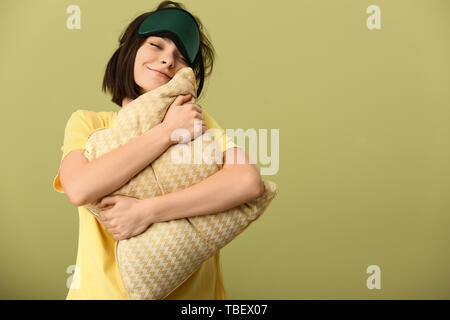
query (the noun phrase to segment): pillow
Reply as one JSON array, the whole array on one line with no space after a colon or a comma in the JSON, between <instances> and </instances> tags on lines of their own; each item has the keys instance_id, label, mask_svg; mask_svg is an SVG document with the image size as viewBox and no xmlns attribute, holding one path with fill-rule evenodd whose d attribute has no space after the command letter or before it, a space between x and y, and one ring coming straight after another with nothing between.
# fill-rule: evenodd
<instances>
[{"instance_id":1,"label":"pillow","mask_svg":"<svg viewBox=\"0 0 450 320\"><path fill-rule=\"evenodd\" d=\"M223 212L162 222L154 223L143 233L129 239L117 241L115 247L116 259L123 283L131 299L163 299L183 283L200 267L201 263L213 255L242 232L263 213L278 191L278 187L273 181L264 181L265 191L259 198ZM154 161L117 190L109 195L123 195L143 199L157 196L182 189L201 181L221 169L223 156L221 149L210 133L208 131L188 142L172 145ZM84 155L90 161L122 145L145 132L162 121L168 108L178 95L191 94L195 98L197 89L194 72L189 66L179 70L168 83L141 95L119 111L112 128L104 128L93 131L87 139ZM107 208L96 208L98 200L84 206L95 215ZM190 159L198 161L181 161Z\"/></svg>"}]
</instances>

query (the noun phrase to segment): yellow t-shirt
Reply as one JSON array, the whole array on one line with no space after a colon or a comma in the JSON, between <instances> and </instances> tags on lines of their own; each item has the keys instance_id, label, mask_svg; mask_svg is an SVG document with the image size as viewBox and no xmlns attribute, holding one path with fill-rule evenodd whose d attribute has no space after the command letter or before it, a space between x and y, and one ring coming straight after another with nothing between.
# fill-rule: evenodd
<instances>
[{"instance_id":1,"label":"yellow t-shirt","mask_svg":"<svg viewBox=\"0 0 450 320\"><path fill-rule=\"evenodd\" d=\"M72 284L66 299L70 300L75 299L130 299L122 282L115 257L115 240L102 224L83 206L79 206L78 210L79 216L79 234L77 258L75 271L72 280ZM215 255L204 261L197 270L183 283L164 299L170 300L222 300L227 299L223 281L220 259L220 250ZM79 109L73 113L66 124L61 162L67 154L76 149L84 149L88 136L92 131L102 128L110 128L113 124L118 112L96 112ZM207 129L213 128L218 129L211 132L220 143L223 152L229 148L237 146L225 133L215 120L203 110L203 117L206 122ZM59 178L59 171L54 179L53 186L57 192L64 193Z\"/></svg>"}]
</instances>

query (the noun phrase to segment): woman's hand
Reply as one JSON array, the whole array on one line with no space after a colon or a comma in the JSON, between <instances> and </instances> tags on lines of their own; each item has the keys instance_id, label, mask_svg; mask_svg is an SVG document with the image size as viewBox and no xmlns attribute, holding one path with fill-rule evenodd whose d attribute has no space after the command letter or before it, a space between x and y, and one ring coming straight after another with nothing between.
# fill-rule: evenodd
<instances>
[{"instance_id":1,"label":"woman's hand","mask_svg":"<svg viewBox=\"0 0 450 320\"><path fill-rule=\"evenodd\" d=\"M102 198L97 205L98 208L103 208L112 205L112 208L106 210L100 211L99 215L97 219L116 240L120 240L127 239L140 234L144 232L151 224L142 199L120 195L115 195Z\"/></svg>"},{"instance_id":2,"label":"woman's hand","mask_svg":"<svg viewBox=\"0 0 450 320\"><path fill-rule=\"evenodd\" d=\"M169 107L161 124L161 125L167 129L170 136L175 129L186 129L189 133L190 137L180 137L180 134L175 134L175 136L170 138L171 143L173 144L181 142L184 143L188 142L202 135L207 129L206 122L203 118L201 106L189 101L193 100L191 93L186 95L179 95ZM195 119L201 123L201 130L195 127Z\"/></svg>"}]
</instances>

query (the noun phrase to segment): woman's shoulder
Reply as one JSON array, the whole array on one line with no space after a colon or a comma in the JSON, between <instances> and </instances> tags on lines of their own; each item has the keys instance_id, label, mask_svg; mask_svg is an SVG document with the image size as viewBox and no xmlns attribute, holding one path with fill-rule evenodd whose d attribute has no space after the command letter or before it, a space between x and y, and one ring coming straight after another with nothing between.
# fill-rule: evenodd
<instances>
[{"instance_id":1,"label":"woman's shoulder","mask_svg":"<svg viewBox=\"0 0 450 320\"><path fill-rule=\"evenodd\" d=\"M94 128L105 127L110 127L113 123L118 112L112 111L98 111L100 112L84 109L78 109L72 113L71 118L76 119L85 123Z\"/></svg>"}]
</instances>

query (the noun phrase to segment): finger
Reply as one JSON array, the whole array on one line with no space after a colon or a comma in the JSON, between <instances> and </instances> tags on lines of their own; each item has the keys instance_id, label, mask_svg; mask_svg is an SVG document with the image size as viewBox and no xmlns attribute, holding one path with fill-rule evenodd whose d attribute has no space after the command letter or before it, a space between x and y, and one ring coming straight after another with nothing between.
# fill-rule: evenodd
<instances>
[{"instance_id":1,"label":"finger","mask_svg":"<svg viewBox=\"0 0 450 320\"><path fill-rule=\"evenodd\" d=\"M201 114L203 113L202 108L195 104L190 104L192 105L194 110Z\"/></svg>"},{"instance_id":2,"label":"finger","mask_svg":"<svg viewBox=\"0 0 450 320\"><path fill-rule=\"evenodd\" d=\"M102 224L103 225L106 227L106 226L108 223L108 222L104 214L104 212L100 212L99 214L99 218L98 219Z\"/></svg>"},{"instance_id":3,"label":"finger","mask_svg":"<svg viewBox=\"0 0 450 320\"><path fill-rule=\"evenodd\" d=\"M174 106L175 105L182 105L184 103L183 99L184 99L183 95L178 95L172 103L170 107Z\"/></svg>"},{"instance_id":4,"label":"finger","mask_svg":"<svg viewBox=\"0 0 450 320\"><path fill-rule=\"evenodd\" d=\"M177 99L176 103L181 105L187 102L192 98L191 94L186 94L188 95L181 95L177 96L176 101Z\"/></svg>"},{"instance_id":5,"label":"finger","mask_svg":"<svg viewBox=\"0 0 450 320\"><path fill-rule=\"evenodd\" d=\"M114 233L118 231L114 229L116 228L115 227L110 225L108 222L104 222L106 223L103 223L103 225L109 233L113 234Z\"/></svg>"},{"instance_id":6,"label":"finger","mask_svg":"<svg viewBox=\"0 0 450 320\"><path fill-rule=\"evenodd\" d=\"M105 211L100 211L99 213L99 217L102 223L104 224L106 222L106 218L105 213L107 210L103 210Z\"/></svg>"},{"instance_id":7,"label":"finger","mask_svg":"<svg viewBox=\"0 0 450 320\"><path fill-rule=\"evenodd\" d=\"M117 201L117 197L115 196L110 196L102 199L99 203L100 206L103 207L108 205L112 205L116 203Z\"/></svg>"},{"instance_id":8,"label":"finger","mask_svg":"<svg viewBox=\"0 0 450 320\"><path fill-rule=\"evenodd\" d=\"M108 222L104 219L101 217L97 217L97 221L106 228L107 228Z\"/></svg>"},{"instance_id":9,"label":"finger","mask_svg":"<svg viewBox=\"0 0 450 320\"><path fill-rule=\"evenodd\" d=\"M194 117L196 119L202 120L203 121L204 120L202 114L197 112L196 113Z\"/></svg>"},{"instance_id":10,"label":"finger","mask_svg":"<svg viewBox=\"0 0 450 320\"><path fill-rule=\"evenodd\" d=\"M117 240L123 240L123 236L118 232L115 232L113 235L114 239Z\"/></svg>"}]
</instances>

